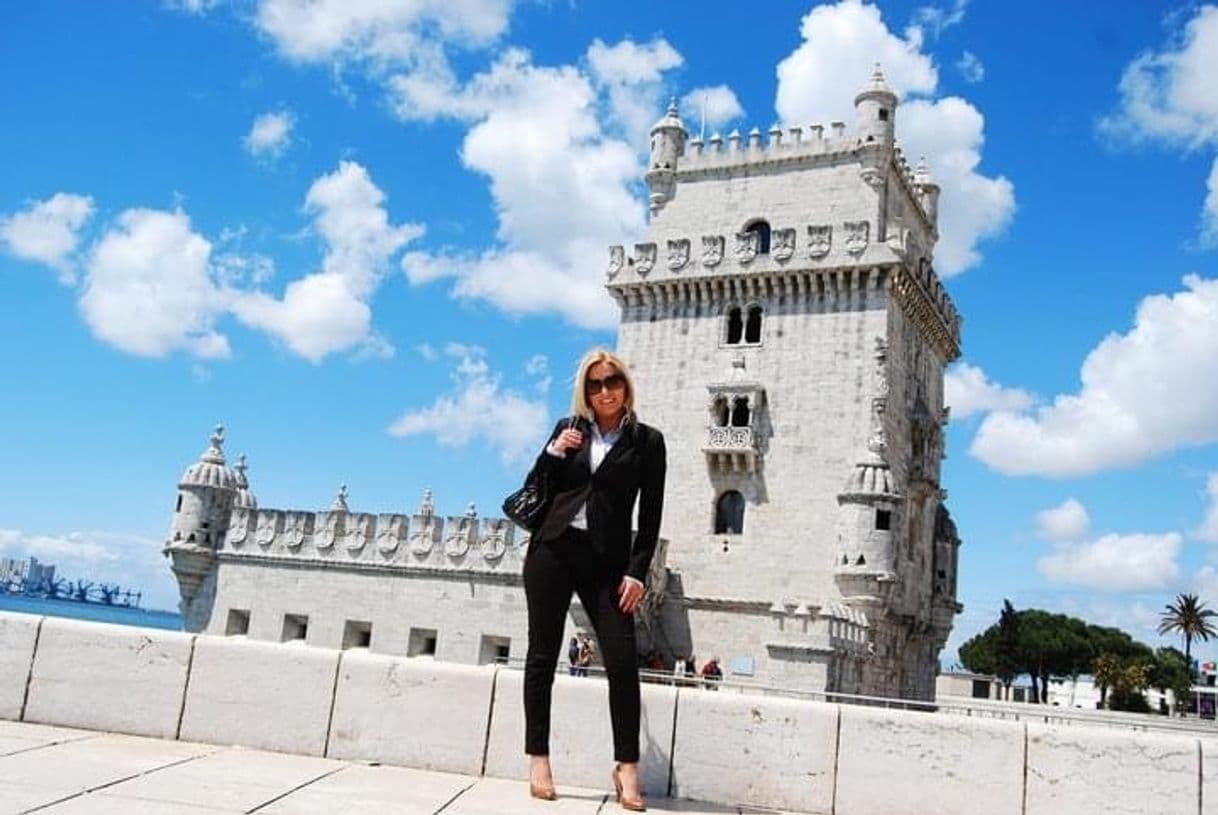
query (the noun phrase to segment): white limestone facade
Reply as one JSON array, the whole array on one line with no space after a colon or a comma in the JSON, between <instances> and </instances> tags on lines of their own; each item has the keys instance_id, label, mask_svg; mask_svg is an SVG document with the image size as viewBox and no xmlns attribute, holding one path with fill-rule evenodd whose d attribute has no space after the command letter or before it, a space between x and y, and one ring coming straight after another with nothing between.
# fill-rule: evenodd
<instances>
[{"instance_id":1,"label":"white limestone facade","mask_svg":"<svg viewBox=\"0 0 1218 815\"><path fill-rule=\"evenodd\" d=\"M673 107L653 128L648 180L652 215L648 234L632 247L611 247L608 288L622 308L617 344L636 380L642 418L665 432L670 454L663 527L672 579L659 633L672 651L719 656L765 680L846 693L933 698L934 673L955 612L956 537L938 480L947 412L943 405L943 368L959 354L959 317L932 269L939 190L924 167L910 170L893 138L898 102L878 71L857 97L854 133L840 123L722 139L690 140Z\"/></svg>"},{"instance_id":2,"label":"white limestone facade","mask_svg":"<svg viewBox=\"0 0 1218 815\"><path fill-rule=\"evenodd\" d=\"M662 537L639 622L640 649L674 656L720 657L729 677L822 691L933 699L936 663L956 613L957 538L939 481L947 412L943 405L943 368L959 354L960 318L933 271L939 193L925 166L912 171L895 143L897 100L878 71L857 96L854 131L840 123L691 141L674 108L653 127L647 180L651 218L647 233L633 247L610 247L607 288L622 309L617 344L636 381L641 419L663 430L669 453ZM467 513L442 518L427 493L414 515L352 512L344 489L327 512L258 509L242 465L227 469L219 430L202 458L184 474L166 549L180 584L187 630L479 663L524 656L526 614L520 576L525 541L508 521ZM586 623L575 600L567 635Z\"/></svg>"}]
</instances>

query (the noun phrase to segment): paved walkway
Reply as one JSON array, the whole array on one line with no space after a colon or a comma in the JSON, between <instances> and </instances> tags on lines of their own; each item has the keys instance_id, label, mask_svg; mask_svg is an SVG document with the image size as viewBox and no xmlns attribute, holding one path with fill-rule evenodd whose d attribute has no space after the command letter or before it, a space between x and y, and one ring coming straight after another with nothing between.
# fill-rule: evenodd
<instances>
[{"instance_id":1,"label":"paved walkway","mask_svg":"<svg viewBox=\"0 0 1218 815\"><path fill-rule=\"evenodd\" d=\"M352 815L392 813L463 815L573 815L623 812L605 791L559 786L560 801L546 803L528 798L526 783L211 745L163 740L0 720L0 815L34 812L45 813L204 815L219 813L275 813L279 815ZM768 813L774 811L653 798L649 811L709 815Z\"/></svg>"}]
</instances>

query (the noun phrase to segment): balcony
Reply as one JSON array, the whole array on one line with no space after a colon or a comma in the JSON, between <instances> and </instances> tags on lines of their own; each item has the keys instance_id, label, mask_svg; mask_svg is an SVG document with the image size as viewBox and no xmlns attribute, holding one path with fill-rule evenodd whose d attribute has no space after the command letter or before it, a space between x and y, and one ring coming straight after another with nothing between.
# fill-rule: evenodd
<instances>
[{"instance_id":1,"label":"balcony","mask_svg":"<svg viewBox=\"0 0 1218 815\"><path fill-rule=\"evenodd\" d=\"M753 427L713 426L708 428L707 442L703 449L709 465L713 470L721 472L738 472L751 473L755 472L758 455Z\"/></svg>"}]
</instances>

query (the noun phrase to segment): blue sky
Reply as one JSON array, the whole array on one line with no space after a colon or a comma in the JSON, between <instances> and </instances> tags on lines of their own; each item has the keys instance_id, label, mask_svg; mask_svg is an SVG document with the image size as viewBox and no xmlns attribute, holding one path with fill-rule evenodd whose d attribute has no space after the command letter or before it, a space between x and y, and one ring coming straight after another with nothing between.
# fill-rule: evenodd
<instances>
[{"instance_id":1,"label":"blue sky","mask_svg":"<svg viewBox=\"0 0 1218 815\"><path fill-rule=\"evenodd\" d=\"M588 345L614 343L614 306L601 287L608 244L632 242L646 226L639 180L646 130L674 95L690 128L717 131L851 119L851 100L877 60L903 99L896 130L911 159L924 155L944 190L937 266L964 317L964 356L948 375L953 414L942 481L962 536L960 595L965 606L950 647L995 619L1002 600L1074 613L1154 641L1157 612L1176 592L1195 591L1218 608L1218 269L1218 6L1086 3L770 3L750 18L737 3L534 3L506 1L183 0L112 5L47 1L0 8L0 366L7 386L0 407L6 465L0 479L0 554L56 561L62 570L143 586L152 605L173 606L177 590L159 552L181 471L199 455L215 422L226 424L228 453L249 455L251 484L263 507L327 507L341 482L359 511L411 511L427 486L444 513L494 508L565 401L573 363Z\"/></svg>"}]
</instances>

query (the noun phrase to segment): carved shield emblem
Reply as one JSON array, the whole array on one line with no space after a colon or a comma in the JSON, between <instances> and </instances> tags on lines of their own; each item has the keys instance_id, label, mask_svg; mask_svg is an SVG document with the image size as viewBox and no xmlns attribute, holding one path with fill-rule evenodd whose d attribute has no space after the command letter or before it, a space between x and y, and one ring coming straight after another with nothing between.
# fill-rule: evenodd
<instances>
[{"instance_id":1,"label":"carved shield emblem","mask_svg":"<svg viewBox=\"0 0 1218 815\"><path fill-rule=\"evenodd\" d=\"M269 512L264 511L259 513L255 535L255 539L259 546L268 547L273 543L278 531L279 514L273 511Z\"/></svg>"},{"instance_id":2,"label":"carved shield emblem","mask_svg":"<svg viewBox=\"0 0 1218 815\"><path fill-rule=\"evenodd\" d=\"M734 251L737 261L743 264L751 262L758 255L760 240L760 236L758 232L754 231L749 231L736 234Z\"/></svg>"},{"instance_id":3,"label":"carved shield emblem","mask_svg":"<svg viewBox=\"0 0 1218 815\"><path fill-rule=\"evenodd\" d=\"M285 546L290 549L295 550L301 547L308 533L309 522L312 518L311 514L295 512L289 514L285 520L284 538Z\"/></svg>"},{"instance_id":4,"label":"carved shield emblem","mask_svg":"<svg viewBox=\"0 0 1218 815\"><path fill-rule=\"evenodd\" d=\"M620 272L624 264L624 247L620 245L614 245L609 247L610 257L607 273L608 278L612 279Z\"/></svg>"},{"instance_id":5,"label":"carved shield emblem","mask_svg":"<svg viewBox=\"0 0 1218 815\"><path fill-rule=\"evenodd\" d=\"M703 252L701 261L703 266L708 267L712 267L717 265L723 260L725 240L723 236L719 235L706 235L702 237Z\"/></svg>"},{"instance_id":6,"label":"carved shield emblem","mask_svg":"<svg viewBox=\"0 0 1218 815\"><path fill-rule=\"evenodd\" d=\"M248 539L251 519L251 511L247 509L239 509L234 511L227 540L233 547L239 547L245 544Z\"/></svg>"},{"instance_id":7,"label":"carved shield emblem","mask_svg":"<svg viewBox=\"0 0 1218 815\"><path fill-rule=\"evenodd\" d=\"M635 270L639 275L644 276L650 272L654 266L657 252L657 248L655 243L644 243L635 245L634 266Z\"/></svg>"},{"instance_id":8,"label":"carved shield emblem","mask_svg":"<svg viewBox=\"0 0 1218 815\"><path fill-rule=\"evenodd\" d=\"M365 514L356 514L348 517L346 525L344 540L345 546L348 552L355 553L363 549L370 539L372 530L372 516Z\"/></svg>"},{"instance_id":9,"label":"carved shield emblem","mask_svg":"<svg viewBox=\"0 0 1218 815\"><path fill-rule=\"evenodd\" d=\"M845 237L844 242L847 252L857 255L862 253L867 247L869 240L869 221L864 221L844 222Z\"/></svg>"},{"instance_id":10,"label":"carved shield emblem","mask_svg":"<svg viewBox=\"0 0 1218 815\"><path fill-rule=\"evenodd\" d=\"M485 560L492 562L497 561L503 557L507 550L507 530L509 523L502 519L487 519L484 523L483 536L481 542L481 551Z\"/></svg>"},{"instance_id":11,"label":"carved shield emblem","mask_svg":"<svg viewBox=\"0 0 1218 815\"><path fill-rule=\"evenodd\" d=\"M444 547L445 554L451 558L457 558L465 556L473 544L476 531L476 520L463 516L456 518L450 518L446 526L450 530L445 540Z\"/></svg>"},{"instance_id":12,"label":"carved shield emblem","mask_svg":"<svg viewBox=\"0 0 1218 815\"><path fill-rule=\"evenodd\" d=\"M675 271L680 269L688 263L690 255L690 242L688 239L668 240L668 268Z\"/></svg>"},{"instance_id":13,"label":"carved shield emblem","mask_svg":"<svg viewBox=\"0 0 1218 815\"><path fill-rule=\"evenodd\" d=\"M344 513L336 512L327 512L319 515L320 521L316 538L316 549L323 551L331 549L335 544L340 534L341 519Z\"/></svg>"},{"instance_id":14,"label":"carved shield emblem","mask_svg":"<svg viewBox=\"0 0 1218 815\"><path fill-rule=\"evenodd\" d=\"M388 555L395 553L405 538L406 528L406 517L399 515L383 515L378 518L377 533L377 549L381 554Z\"/></svg>"},{"instance_id":15,"label":"carved shield emblem","mask_svg":"<svg viewBox=\"0 0 1218 815\"><path fill-rule=\"evenodd\" d=\"M772 233L771 253L774 258L780 261L786 261L794 254L795 248L795 229L784 229L774 230Z\"/></svg>"},{"instance_id":16,"label":"carved shield emblem","mask_svg":"<svg viewBox=\"0 0 1218 815\"><path fill-rule=\"evenodd\" d=\"M822 258L830 252L831 247L832 227L828 225L811 225L807 227L808 237L808 255L812 258Z\"/></svg>"}]
</instances>

